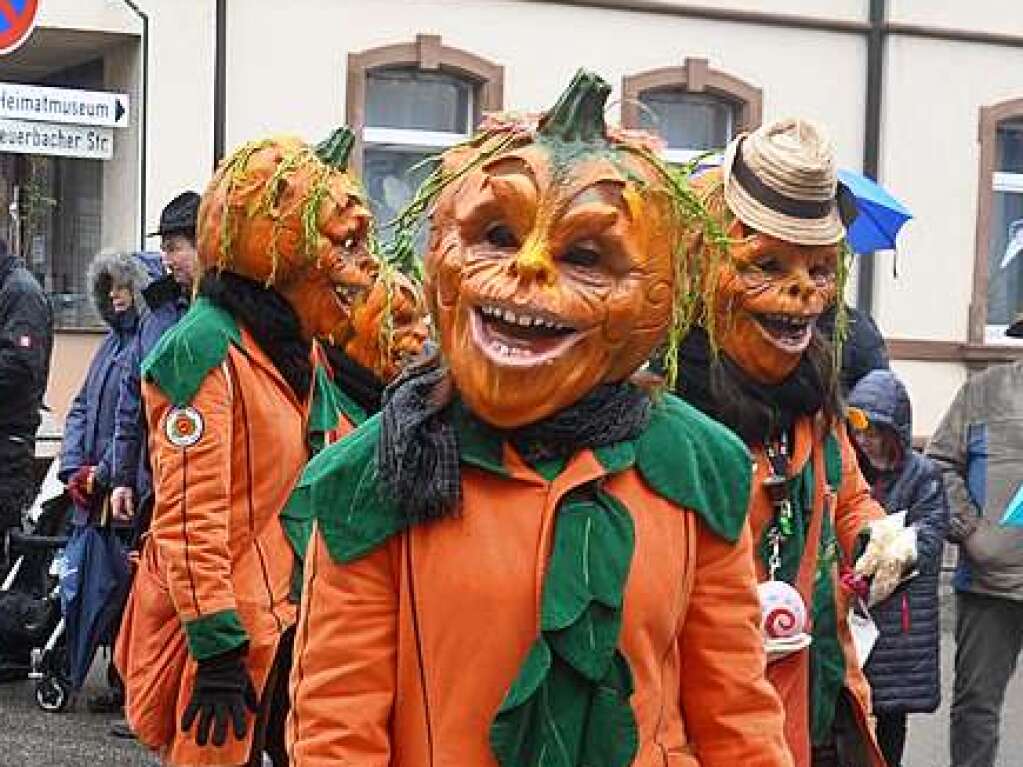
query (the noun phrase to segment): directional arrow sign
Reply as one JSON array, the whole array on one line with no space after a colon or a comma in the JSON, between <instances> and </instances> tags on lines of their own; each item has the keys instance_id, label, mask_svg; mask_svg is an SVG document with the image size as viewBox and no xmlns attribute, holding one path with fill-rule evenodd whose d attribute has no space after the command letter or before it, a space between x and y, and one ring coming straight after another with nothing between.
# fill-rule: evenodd
<instances>
[{"instance_id":1,"label":"directional arrow sign","mask_svg":"<svg viewBox=\"0 0 1023 767\"><path fill-rule=\"evenodd\" d=\"M67 124L123 128L129 125L129 99L126 94L120 93L59 88L0 82L0 118L7 118Z\"/></svg>"}]
</instances>

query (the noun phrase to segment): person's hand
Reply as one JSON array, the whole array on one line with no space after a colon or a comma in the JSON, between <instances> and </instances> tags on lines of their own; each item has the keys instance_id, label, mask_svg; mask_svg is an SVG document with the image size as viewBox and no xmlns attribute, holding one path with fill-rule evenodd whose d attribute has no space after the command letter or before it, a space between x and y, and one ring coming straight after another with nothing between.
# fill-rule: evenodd
<instances>
[{"instance_id":1,"label":"person's hand","mask_svg":"<svg viewBox=\"0 0 1023 767\"><path fill-rule=\"evenodd\" d=\"M88 508L95 488L95 467L87 465L79 468L70 478L67 483L67 490L74 504L80 508Z\"/></svg>"},{"instance_id":2,"label":"person's hand","mask_svg":"<svg viewBox=\"0 0 1023 767\"><path fill-rule=\"evenodd\" d=\"M227 740L228 723L231 724L236 739L243 740L247 733L246 710L255 714L258 710L258 698L250 677L243 661L244 647L199 662L191 698L184 712L181 723L182 731L189 732L198 717L195 739L198 746L206 746L209 741L215 746L223 746Z\"/></svg>"},{"instance_id":3,"label":"person's hand","mask_svg":"<svg viewBox=\"0 0 1023 767\"><path fill-rule=\"evenodd\" d=\"M111 494L111 510L113 518L120 521L130 521L134 515L134 496L132 488L124 486L119 486L114 488Z\"/></svg>"},{"instance_id":4,"label":"person's hand","mask_svg":"<svg viewBox=\"0 0 1023 767\"><path fill-rule=\"evenodd\" d=\"M882 520L871 523L869 541L864 552L855 565L855 574L870 578L868 606L872 606L882 601L892 594L906 573L911 570L917 558L916 528L904 526L905 514L896 514Z\"/></svg>"}]
</instances>

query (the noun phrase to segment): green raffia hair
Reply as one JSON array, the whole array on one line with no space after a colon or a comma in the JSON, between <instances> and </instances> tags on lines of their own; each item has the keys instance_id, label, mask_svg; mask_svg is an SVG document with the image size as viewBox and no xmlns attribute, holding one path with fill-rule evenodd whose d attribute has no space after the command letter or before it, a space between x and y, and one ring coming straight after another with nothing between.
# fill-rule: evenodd
<instances>
[{"instance_id":1,"label":"green raffia hair","mask_svg":"<svg viewBox=\"0 0 1023 767\"><path fill-rule=\"evenodd\" d=\"M603 116L611 86L598 75L580 69L552 108L538 117L508 113L489 116L476 135L436 157L427 159L431 170L406 206L389 225L393 238L383 249L386 259L395 265L417 263L414 242L442 192L484 164L510 150L534 143L548 148L555 173L566 172L573 162L592 155L605 156L644 194L665 194L681 231L699 231L703 242L710 244L706 255L714 265L727 256L729 242L718 220L709 212L688 181L699 159L681 168L671 167L657 156L657 140L645 132L608 129ZM675 292L666 346L666 385L673 388L677 375L677 353L680 343L695 323L704 325L714 338L713 292L701 278L708 268L692 262L687 247L690 237L680 236L674 259ZM659 180L656 185L639 178L620 161L627 152L650 166Z\"/></svg>"},{"instance_id":2,"label":"green raffia hair","mask_svg":"<svg viewBox=\"0 0 1023 767\"><path fill-rule=\"evenodd\" d=\"M317 226L319 211L330 190L329 184L331 172L347 170L355 136L350 128L341 125L316 146L300 145L285 155L270 177L257 204L244 212L245 217L266 216L272 220L270 245L271 271L265 283L270 288L275 282L280 256L278 245L285 215L279 206L288 177L309 164L318 162L321 166L317 172L299 213L302 233L302 248L307 261L314 260L321 235ZM394 324L391 302L395 271L402 271L417 285L421 285L421 267L414 253L414 237L386 247L382 247L376 231L375 222L371 221L367 239L367 249L379 268L378 280L385 285L386 302L381 324L380 341L382 351L390 349L393 339ZM248 183L248 164L254 154L274 143L274 139L262 139L248 142L226 158L224 172L228 185L224 199L217 266L221 270L228 268L233 245L234 227L231 220L234 216L230 208L231 192L237 187ZM350 179L360 199L369 200L362 184L353 175Z\"/></svg>"},{"instance_id":3,"label":"green raffia hair","mask_svg":"<svg viewBox=\"0 0 1023 767\"><path fill-rule=\"evenodd\" d=\"M597 75L580 69L552 109L538 117L508 113L489 116L477 134L443 153L423 161L431 170L408 204L389 225L393 237L382 250L386 261L404 272L421 276L421 265L414 244L441 192L494 158L514 148L537 142L549 149L555 172L566 170L574 160L594 154L606 156L644 194L666 193L682 235L678 239L674 258L675 288L671 320L663 349L665 386L673 389L678 375L678 349L693 325L704 327L715 355L722 329L717 326L717 286L722 267L729 262L731 241L726 233L734 217L723 202L721 175L712 173L694 187L690 179L703 156L679 167L669 165L658 156L656 138L641 132L607 128L603 114L611 87ZM850 252L844 242L839 254L836 277L837 295L833 374L838 379L843 343L848 331L848 318L843 297L849 274ZM654 170L660 182L655 185L638 177L621 162L622 154L633 154ZM461 160L457 163L445 162L454 156Z\"/></svg>"}]
</instances>

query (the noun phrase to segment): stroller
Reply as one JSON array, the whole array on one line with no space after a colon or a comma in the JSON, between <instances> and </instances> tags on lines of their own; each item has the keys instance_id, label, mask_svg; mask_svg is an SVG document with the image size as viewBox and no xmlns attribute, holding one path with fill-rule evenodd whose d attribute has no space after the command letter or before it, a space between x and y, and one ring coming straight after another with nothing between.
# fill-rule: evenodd
<instances>
[{"instance_id":1,"label":"stroller","mask_svg":"<svg viewBox=\"0 0 1023 767\"><path fill-rule=\"evenodd\" d=\"M62 494L41 503L33 524L29 533L13 530L8 539L10 568L0 584L0 677L14 679L27 677L35 681L35 696L38 706L47 712L63 712L74 700L59 590L61 563L59 553L69 541L66 535L70 506L69 498Z\"/></svg>"},{"instance_id":2,"label":"stroller","mask_svg":"<svg viewBox=\"0 0 1023 767\"><path fill-rule=\"evenodd\" d=\"M67 711L84 682L99 644L112 644L112 634L130 583L127 555L123 543L109 525L109 502L104 503L98 527L91 524L73 524L74 507L58 480L53 466L29 515L31 533L15 531L9 535L10 558L14 563L0 586L0 676L34 679L36 703L45 711L56 713Z\"/></svg>"}]
</instances>

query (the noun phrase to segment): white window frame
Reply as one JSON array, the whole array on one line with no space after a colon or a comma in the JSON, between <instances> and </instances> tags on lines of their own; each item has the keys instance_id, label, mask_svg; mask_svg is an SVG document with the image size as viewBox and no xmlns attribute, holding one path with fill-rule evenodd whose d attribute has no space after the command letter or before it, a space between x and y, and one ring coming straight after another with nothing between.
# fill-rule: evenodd
<instances>
[{"instance_id":1,"label":"white window frame","mask_svg":"<svg viewBox=\"0 0 1023 767\"><path fill-rule=\"evenodd\" d=\"M452 76L468 87L467 110L466 120L467 132L463 133L445 131L384 127L376 127L368 124L362 128L361 135L364 151L377 150L412 153L439 152L465 141L473 135L478 84L469 79ZM367 76L367 90L372 80L372 71Z\"/></svg>"},{"instance_id":2,"label":"white window frame","mask_svg":"<svg viewBox=\"0 0 1023 767\"><path fill-rule=\"evenodd\" d=\"M1023 194L1023 173L996 171L992 174L992 193ZM1010 338L1004 335L1010 325L998 325L985 323L984 343L1017 346L1023 346L1023 339ZM989 283L988 292L992 288ZM1023 258L1022 253L1018 258Z\"/></svg>"},{"instance_id":3,"label":"white window frame","mask_svg":"<svg viewBox=\"0 0 1023 767\"><path fill-rule=\"evenodd\" d=\"M677 165L687 164L696 158L709 152L716 152L712 157L707 157L706 164L720 164L722 156L717 150L723 149L723 146L700 148L667 145L660 153L661 159L670 164ZM730 137L734 134L736 123L736 106L728 99L717 95L702 93L693 93L681 88L676 89L665 89L669 92L674 92L684 100L688 96L696 96L722 104L728 107L728 122L726 128L726 134ZM643 109L653 111L650 107L643 103ZM642 94L639 100L642 104Z\"/></svg>"}]
</instances>

